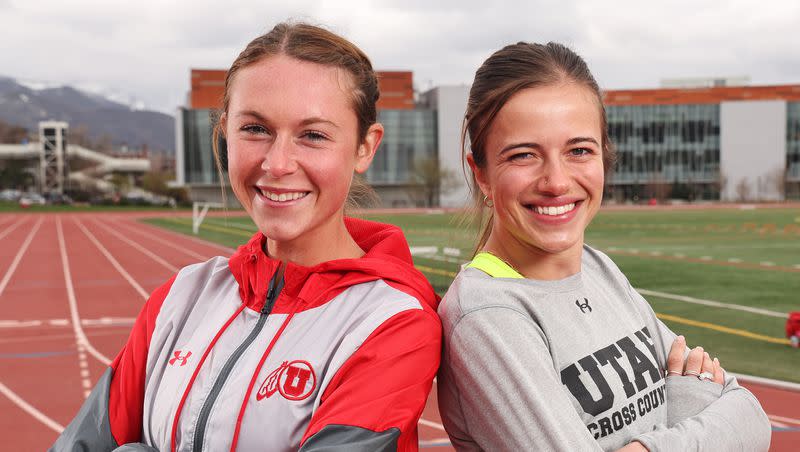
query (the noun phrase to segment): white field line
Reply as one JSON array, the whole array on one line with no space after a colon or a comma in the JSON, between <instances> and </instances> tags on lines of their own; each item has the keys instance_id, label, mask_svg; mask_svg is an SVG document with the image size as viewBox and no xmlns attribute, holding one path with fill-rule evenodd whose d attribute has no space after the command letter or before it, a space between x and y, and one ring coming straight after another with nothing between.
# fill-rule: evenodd
<instances>
[{"instance_id":1,"label":"white field line","mask_svg":"<svg viewBox=\"0 0 800 452\"><path fill-rule=\"evenodd\" d=\"M27 321L11 320L0 320L0 329L21 328L35 327L42 326L43 322L40 320L31 320Z\"/></svg>"},{"instance_id":2,"label":"white field line","mask_svg":"<svg viewBox=\"0 0 800 452\"><path fill-rule=\"evenodd\" d=\"M189 250L170 241L165 239L159 238L152 234L148 234L122 222L123 221L116 221L116 225L121 225L127 230L147 237L149 240L157 242L177 250L199 261L207 261L211 256L204 256Z\"/></svg>"},{"instance_id":3,"label":"white field line","mask_svg":"<svg viewBox=\"0 0 800 452\"><path fill-rule=\"evenodd\" d=\"M419 420L419 424L438 429L445 431L445 429L443 425L442 424L431 421L422 418Z\"/></svg>"},{"instance_id":4,"label":"white field line","mask_svg":"<svg viewBox=\"0 0 800 452\"><path fill-rule=\"evenodd\" d=\"M696 304L721 308L743 311L766 316L781 318L787 318L787 313L741 305L728 303L673 294L638 288L633 288L638 292L643 295L653 296Z\"/></svg>"},{"instance_id":5,"label":"white field line","mask_svg":"<svg viewBox=\"0 0 800 452\"><path fill-rule=\"evenodd\" d=\"M8 329L29 328L45 326L52 327L67 327L72 325L68 319L49 319L45 320L0 320L0 329ZM135 318L109 317L102 317L95 319L81 319L82 325L87 327L100 326L114 326L129 327L135 323Z\"/></svg>"},{"instance_id":6,"label":"white field line","mask_svg":"<svg viewBox=\"0 0 800 452\"><path fill-rule=\"evenodd\" d=\"M17 253L3 278L0 282L0 296L1 296L26 251L32 241L33 238L39 229L43 221L41 217L34 227L28 235Z\"/></svg>"},{"instance_id":7,"label":"white field line","mask_svg":"<svg viewBox=\"0 0 800 452\"><path fill-rule=\"evenodd\" d=\"M28 219L26 218L22 218L13 225L9 227L1 233L0 234L0 239L4 238L7 235Z\"/></svg>"},{"instance_id":8,"label":"white field line","mask_svg":"<svg viewBox=\"0 0 800 452\"><path fill-rule=\"evenodd\" d=\"M173 273L178 273L179 268L174 266L150 251L137 242L130 239L97 221L95 223L120 240L138 250L169 270Z\"/></svg>"},{"instance_id":9,"label":"white field line","mask_svg":"<svg viewBox=\"0 0 800 452\"><path fill-rule=\"evenodd\" d=\"M131 285L145 300L150 296L132 277L102 244L97 240L95 236L90 233L77 219L74 220L79 227L111 263L114 267Z\"/></svg>"},{"instance_id":10,"label":"white field line","mask_svg":"<svg viewBox=\"0 0 800 452\"><path fill-rule=\"evenodd\" d=\"M24 411L51 429L60 434L64 429L64 427L56 422L28 403L2 383L0 383L0 392L2 393L10 400Z\"/></svg>"},{"instance_id":11,"label":"white field line","mask_svg":"<svg viewBox=\"0 0 800 452\"><path fill-rule=\"evenodd\" d=\"M91 389L91 380L88 373L88 363L85 356L85 351L87 351L98 360L105 365L109 365L111 360L95 349L91 344L84 332L82 328L76 300L66 248L61 221L60 217L57 217L57 228L60 251L68 297L70 310L70 315L78 349L79 361L79 365L81 369L82 382L84 390L84 398L88 398L89 393Z\"/></svg>"},{"instance_id":12,"label":"white field line","mask_svg":"<svg viewBox=\"0 0 800 452\"><path fill-rule=\"evenodd\" d=\"M778 389L795 392L795 393L800 392L800 383L789 382L785 381L749 375L730 372L729 374L733 376L741 382L747 383L751 383Z\"/></svg>"}]
</instances>

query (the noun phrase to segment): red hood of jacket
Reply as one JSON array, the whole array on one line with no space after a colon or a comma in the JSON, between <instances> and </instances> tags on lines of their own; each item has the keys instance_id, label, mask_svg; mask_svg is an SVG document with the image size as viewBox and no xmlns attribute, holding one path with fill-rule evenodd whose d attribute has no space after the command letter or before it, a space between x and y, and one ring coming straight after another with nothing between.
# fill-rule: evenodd
<instances>
[{"instance_id":1,"label":"red hood of jacket","mask_svg":"<svg viewBox=\"0 0 800 452\"><path fill-rule=\"evenodd\" d=\"M307 305L303 308L310 308L326 302L348 287L365 282L382 279L388 284L416 298L435 311L440 300L423 274L414 267L408 245L402 232L397 226L346 217L345 224L352 237L365 253L362 257L354 259L337 259L309 267L304 267L291 263L287 264L284 275L284 286L279 300L299 300ZM243 303L253 310L260 310L265 301L270 279L280 263L264 254L266 238L258 231L245 245L240 246L229 260L229 267L239 286L239 293ZM280 301L274 309L280 310Z\"/></svg>"}]
</instances>

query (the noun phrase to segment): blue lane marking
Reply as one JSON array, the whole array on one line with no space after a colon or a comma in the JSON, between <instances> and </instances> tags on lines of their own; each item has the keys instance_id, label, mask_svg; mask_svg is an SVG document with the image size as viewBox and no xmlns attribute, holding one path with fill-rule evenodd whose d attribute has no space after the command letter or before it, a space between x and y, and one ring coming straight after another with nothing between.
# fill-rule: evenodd
<instances>
[{"instance_id":1,"label":"blue lane marking","mask_svg":"<svg viewBox=\"0 0 800 452\"><path fill-rule=\"evenodd\" d=\"M775 432L793 432L800 431L800 427L780 427L772 426L772 431Z\"/></svg>"},{"instance_id":2,"label":"blue lane marking","mask_svg":"<svg viewBox=\"0 0 800 452\"><path fill-rule=\"evenodd\" d=\"M55 356L61 356L73 354L77 353L74 350L70 351L60 351L42 352L20 353L0 353L0 359L8 359L31 358L43 358Z\"/></svg>"}]
</instances>

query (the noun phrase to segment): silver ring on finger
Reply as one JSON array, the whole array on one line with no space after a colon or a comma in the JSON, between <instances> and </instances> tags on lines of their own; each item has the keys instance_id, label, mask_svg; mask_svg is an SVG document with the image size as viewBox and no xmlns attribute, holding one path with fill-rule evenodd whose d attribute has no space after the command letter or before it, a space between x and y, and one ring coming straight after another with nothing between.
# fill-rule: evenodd
<instances>
[{"instance_id":1,"label":"silver ring on finger","mask_svg":"<svg viewBox=\"0 0 800 452\"><path fill-rule=\"evenodd\" d=\"M684 374L680 371L670 370L667 370L665 376L668 377L668 376L673 375L681 376Z\"/></svg>"},{"instance_id":2,"label":"silver ring on finger","mask_svg":"<svg viewBox=\"0 0 800 452\"><path fill-rule=\"evenodd\" d=\"M701 373L694 371L688 370L683 373L684 376L689 375L694 376L700 378Z\"/></svg>"},{"instance_id":3,"label":"silver ring on finger","mask_svg":"<svg viewBox=\"0 0 800 452\"><path fill-rule=\"evenodd\" d=\"M701 372L697 377L699 380L704 381L709 381L713 379L714 377L714 375L710 372Z\"/></svg>"}]
</instances>

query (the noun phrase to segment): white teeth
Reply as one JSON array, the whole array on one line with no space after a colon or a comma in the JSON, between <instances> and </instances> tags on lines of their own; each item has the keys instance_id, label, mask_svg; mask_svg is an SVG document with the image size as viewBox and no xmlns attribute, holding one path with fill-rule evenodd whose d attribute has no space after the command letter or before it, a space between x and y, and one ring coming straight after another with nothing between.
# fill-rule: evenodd
<instances>
[{"instance_id":1,"label":"white teeth","mask_svg":"<svg viewBox=\"0 0 800 452\"><path fill-rule=\"evenodd\" d=\"M281 194L261 190L262 195L274 202L284 202L291 201L302 198L307 195L307 192L299 192L279 193Z\"/></svg>"},{"instance_id":2,"label":"white teeth","mask_svg":"<svg viewBox=\"0 0 800 452\"><path fill-rule=\"evenodd\" d=\"M571 203L566 205L556 206L535 206L535 211L540 214L551 216L555 216L562 215L573 210L575 207L575 203Z\"/></svg>"}]
</instances>

